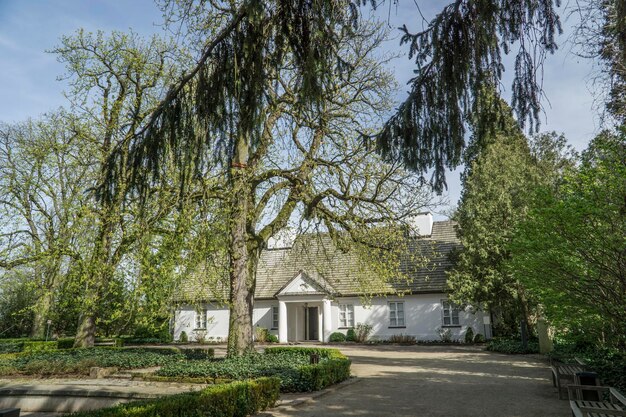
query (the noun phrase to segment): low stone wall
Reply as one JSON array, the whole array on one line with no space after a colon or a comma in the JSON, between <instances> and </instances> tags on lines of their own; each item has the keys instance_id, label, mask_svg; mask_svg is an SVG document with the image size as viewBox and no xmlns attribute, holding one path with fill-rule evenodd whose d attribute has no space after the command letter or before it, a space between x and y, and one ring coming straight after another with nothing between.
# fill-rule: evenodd
<instances>
[{"instance_id":1,"label":"low stone wall","mask_svg":"<svg viewBox=\"0 0 626 417\"><path fill-rule=\"evenodd\" d=\"M160 398L160 394L107 391L102 389L83 389L75 388L69 389L65 388L53 389L17 389L5 388L0 390L0 409L9 408L19 408L23 411L38 412L52 412L67 413L79 411L86 411L108 407L135 400Z\"/></svg>"}]
</instances>

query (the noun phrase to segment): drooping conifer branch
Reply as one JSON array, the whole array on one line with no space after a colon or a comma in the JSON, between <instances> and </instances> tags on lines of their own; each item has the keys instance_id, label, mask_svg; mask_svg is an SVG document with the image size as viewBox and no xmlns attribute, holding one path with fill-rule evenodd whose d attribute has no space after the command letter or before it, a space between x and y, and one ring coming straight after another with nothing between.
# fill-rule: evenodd
<instances>
[{"instance_id":1,"label":"drooping conifer branch","mask_svg":"<svg viewBox=\"0 0 626 417\"><path fill-rule=\"evenodd\" d=\"M555 35L561 32L561 26L554 8L559 6L560 0L456 0L435 17L424 31L412 34L406 26L400 28L404 33L401 42L409 45L410 56L416 63L415 77L409 82L411 88L409 95L375 138L377 147L386 158L402 161L409 167L423 174L433 169L432 183L439 192L445 187L445 170L460 164L467 124L476 119L476 113L484 109L479 101L481 89L488 85L499 86L504 70L501 53L509 54L511 47L517 47L512 92L512 106L522 127L527 121L531 129L538 125L541 106L541 65L546 54L556 51Z\"/></svg>"},{"instance_id":2,"label":"drooping conifer branch","mask_svg":"<svg viewBox=\"0 0 626 417\"><path fill-rule=\"evenodd\" d=\"M300 80L294 89L299 106L316 106L326 85L337 74L349 67L338 55L339 40L343 32L353 30L357 23L357 3L347 0L299 1L279 0L270 2L244 1L235 4L225 2L217 9L213 1L196 4L191 0L179 0L182 10L206 7L206 26L211 27L212 12L219 10L220 16L229 15L226 23L209 31L203 51L195 66L186 72L169 90L146 124L134 136L130 153L127 158L120 152L115 152L108 161L105 181L101 188L101 198L107 199L114 195L116 186L126 176L140 196L146 196L146 188L161 179L161 168L167 160L173 160L181 175L181 184L199 176L211 166L221 165L227 167L231 165L234 137L244 137L252 151L259 145L262 133L260 129L266 116L264 109L268 102L267 92L274 73L283 70L287 56Z\"/></svg>"}]
</instances>

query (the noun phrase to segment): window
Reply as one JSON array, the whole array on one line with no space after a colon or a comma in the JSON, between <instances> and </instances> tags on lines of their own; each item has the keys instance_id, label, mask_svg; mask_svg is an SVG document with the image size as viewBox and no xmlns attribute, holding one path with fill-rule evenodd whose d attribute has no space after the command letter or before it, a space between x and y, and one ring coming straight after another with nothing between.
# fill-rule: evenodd
<instances>
[{"instance_id":1,"label":"window","mask_svg":"<svg viewBox=\"0 0 626 417\"><path fill-rule=\"evenodd\" d=\"M279 307L277 306L273 306L272 309L272 329L278 329L279 325Z\"/></svg>"},{"instance_id":2,"label":"window","mask_svg":"<svg viewBox=\"0 0 626 417\"><path fill-rule=\"evenodd\" d=\"M196 311L195 320L195 329L206 329L207 318L206 311Z\"/></svg>"},{"instance_id":3,"label":"window","mask_svg":"<svg viewBox=\"0 0 626 417\"><path fill-rule=\"evenodd\" d=\"M458 306L451 302L447 300L442 300L443 312L443 326L460 326L459 315L459 310Z\"/></svg>"},{"instance_id":4,"label":"window","mask_svg":"<svg viewBox=\"0 0 626 417\"><path fill-rule=\"evenodd\" d=\"M389 302L388 307L389 305L389 327L404 327L405 325L404 306L404 302Z\"/></svg>"},{"instance_id":5,"label":"window","mask_svg":"<svg viewBox=\"0 0 626 417\"><path fill-rule=\"evenodd\" d=\"M339 327L348 328L354 327L354 306L351 304L339 304Z\"/></svg>"}]
</instances>

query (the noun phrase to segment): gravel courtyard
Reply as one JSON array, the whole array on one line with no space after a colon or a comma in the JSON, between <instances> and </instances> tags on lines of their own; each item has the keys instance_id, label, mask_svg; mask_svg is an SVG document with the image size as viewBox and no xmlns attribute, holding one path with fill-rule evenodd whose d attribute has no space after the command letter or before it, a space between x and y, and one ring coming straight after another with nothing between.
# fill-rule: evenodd
<instances>
[{"instance_id":1,"label":"gravel courtyard","mask_svg":"<svg viewBox=\"0 0 626 417\"><path fill-rule=\"evenodd\" d=\"M425 416L553 417L570 415L568 402L559 400L551 383L549 366L536 357L506 355L488 352L473 347L411 346L383 346L342 346L341 350L353 360L353 375L357 376L359 381L297 406L273 409L260 415L277 417L298 416L306 417L339 416Z\"/></svg>"}]
</instances>

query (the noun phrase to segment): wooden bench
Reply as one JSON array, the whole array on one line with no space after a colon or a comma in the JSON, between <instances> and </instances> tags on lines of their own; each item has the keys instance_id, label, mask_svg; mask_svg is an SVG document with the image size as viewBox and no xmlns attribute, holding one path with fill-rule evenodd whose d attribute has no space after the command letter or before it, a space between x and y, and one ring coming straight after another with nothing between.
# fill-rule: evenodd
<instances>
[{"instance_id":1,"label":"wooden bench","mask_svg":"<svg viewBox=\"0 0 626 417\"><path fill-rule=\"evenodd\" d=\"M551 360L551 367L553 382L553 386L557 388L559 396L559 399L565 399L563 393L563 389L567 387L568 384L573 384L575 381L575 377L577 373L584 372L587 370L585 365L583 362L576 358L576 364L567 364ZM562 380L566 382L566 384L562 384Z\"/></svg>"},{"instance_id":2,"label":"wooden bench","mask_svg":"<svg viewBox=\"0 0 626 417\"><path fill-rule=\"evenodd\" d=\"M573 417L622 417L626 416L626 398L615 389L610 387L582 385L570 385L567 387L570 400L570 405ZM591 401L583 400L583 391L597 391L602 401Z\"/></svg>"},{"instance_id":3,"label":"wooden bench","mask_svg":"<svg viewBox=\"0 0 626 417\"><path fill-rule=\"evenodd\" d=\"M0 409L0 417L20 417L20 409L18 408L10 408L6 409Z\"/></svg>"}]
</instances>

